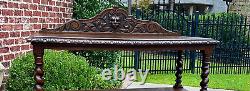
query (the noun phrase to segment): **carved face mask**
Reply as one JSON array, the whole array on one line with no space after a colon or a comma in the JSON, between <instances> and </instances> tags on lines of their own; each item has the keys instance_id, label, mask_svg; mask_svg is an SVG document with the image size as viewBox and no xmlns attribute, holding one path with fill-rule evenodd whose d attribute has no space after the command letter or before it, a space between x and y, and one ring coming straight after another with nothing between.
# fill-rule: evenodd
<instances>
[{"instance_id":1,"label":"carved face mask","mask_svg":"<svg viewBox=\"0 0 250 91\"><path fill-rule=\"evenodd\" d=\"M110 21L111 22L111 26L115 29L117 29L119 27L120 23L120 17L116 15L112 15L114 16L111 16Z\"/></svg>"}]
</instances>

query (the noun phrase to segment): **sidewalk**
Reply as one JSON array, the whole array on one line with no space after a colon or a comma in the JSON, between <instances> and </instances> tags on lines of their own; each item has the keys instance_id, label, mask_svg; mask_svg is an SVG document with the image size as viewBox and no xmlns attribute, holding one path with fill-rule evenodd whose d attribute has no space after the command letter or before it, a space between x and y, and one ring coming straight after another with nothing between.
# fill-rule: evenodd
<instances>
[{"instance_id":1,"label":"sidewalk","mask_svg":"<svg viewBox=\"0 0 250 91\"><path fill-rule=\"evenodd\" d=\"M146 83L142 85L141 86L140 82L134 82L127 79L126 79L123 81L122 90L123 91L173 91L173 85L164 84L160 84ZM200 87L196 87L184 86L183 89L184 87L183 91L200 91ZM234 91L232 90L216 89L210 89L209 87L208 91ZM127 78L129 77L125 77Z\"/></svg>"},{"instance_id":2,"label":"sidewalk","mask_svg":"<svg viewBox=\"0 0 250 91\"><path fill-rule=\"evenodd\" d=\"M145 89L141 91L145 91L147 89L148 89L147 91L167 91L165 90L173 87L172 85L162 84L157 84L147 83L143 85L139 85L141 84L138 82L133 82L125 88L122 89L138 89L136 88ZM184 86L184 89L187 91L200 91L200 89L201 88L197 87ZM234 90L230 90L216 89L208 89L208 91L232 91Z\"/></svg>"}]
</instances>

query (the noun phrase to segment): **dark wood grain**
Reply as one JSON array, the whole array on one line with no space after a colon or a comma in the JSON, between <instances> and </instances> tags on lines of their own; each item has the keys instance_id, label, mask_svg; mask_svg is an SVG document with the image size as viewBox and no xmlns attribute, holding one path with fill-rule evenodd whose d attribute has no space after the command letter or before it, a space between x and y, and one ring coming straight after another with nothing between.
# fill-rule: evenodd
<instances>
[{"instance_id":1,"label":"dark wood grain","mask_svg":"<svg viewBox=\"0 0 250 91\"><path fill-rule=\"evenodd\" d=\"M200 82L201 90L199 91L207 91L209 79L208 77L209 73L210 58L212 52L211 48L210 51L208 48L207 50L203 50L201 51L202 55L202 68L201 66L202 71L201 75L202 81Z\"/></svg>"},{"instance_id":2,"label":"dark wood grain","mask_svg":"<svg viewBox=\"0 0 250 91\"><path fill-rule=\"evenodd\" d=\"M182 54L183 50L201 50L203 54L202 67L202 72L201 76L202 80L200 84L201 88L201 91L206 91L207 89L210 59L209 58L212 53L213 49L219 41L214 40L210 38L190 37L182 36L178 33L167 30L160 26L158 23L150 21L138 20L131 16L129 16L125 10L117 8L111 8L104 11L95 17L90 19L86 19L72 20L64 24L60 27L55 29L43 29L34 35L30 37L28 41L33 45L33 49L35 58L35 71L34 78L36 82L34 89L37 91L43 91L44 80L43 77L44 74L43 69L43 59L44 49L69 50L136 50L140 51L153 50L178 50L178 56L176 68L176 83L174 88L180 88L177 90L182 90L181 82L182 68Z\"/></svg>"},{"instance_id":3,"label":"dark wood grain","mask_svg":"<svg viewBox=\"0 0 250 91\"><path fill-rule=\"evenodd\" d=\"M86 19L72 20L66 23L60 27L55 29L44 29L41 31L39 32L49 32L53 31L60 32L74 31L89 32L104 32L123 33L166 33L171 35L175 35L176 36L180 34L173 32L172 32L163 28L157 23L152 21L142 20L138 20L133 17L134 16L129 16L127 12L123 9L122 9L115 7L114 8L108 9L105 10L96 16L90 19Z\"/></svg>"},{"instance_id":4,"label":"dark wood grain","mask_svg":"<svg viewBox=\"0 0 250 91\"><path fill-rule=\"evenodd\" d=\"M175 77L176 75L176 81L175 79L176 82L174 86L173 87L173 88L178 89L182 89L183 87L181 83L182 83L182 79L181 81L183 70L181 69L183 69L182 65L183 67L183 50L178 50L178 54L177 52L178 56L178 57L176 61L176 72Z\"/></svg>"},{"instance_id":5,"label":"dark wood grain","mask_svg":"<svg viewBox=\"0 0 250 91\"><path fill-rule=\"evenodd\" d=\"M34 45L33 50L35 62L35 67L36 65L35 69L34 78L36 82L35 86L34 87L35 90L38 91L44 91L43 87L44 83L43 74L44 76L43 65L43 61L44 49L42 47Z\"/></svg>"}]
</instances>

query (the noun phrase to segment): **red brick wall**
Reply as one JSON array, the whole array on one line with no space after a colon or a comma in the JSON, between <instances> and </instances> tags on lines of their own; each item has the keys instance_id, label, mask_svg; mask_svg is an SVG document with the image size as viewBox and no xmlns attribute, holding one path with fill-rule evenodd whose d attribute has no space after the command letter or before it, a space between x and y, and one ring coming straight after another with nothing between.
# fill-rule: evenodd
<instances>
[{"instance_id":1,"label":"red brick wall","mask_svg":"<svg viewBox=\"0 0 250 91\"><path fill-rule=\"evenodd\" d=\"M71 19L72 15L72 12L73 0L0 0L0 61L7 67L9 67L10 63L10 61L21 54L25 53L32 50L32 46L28 43L26 41L28 37L36 32L42 28L54 28L63 23Z\"/></svg>"}]
</instances>

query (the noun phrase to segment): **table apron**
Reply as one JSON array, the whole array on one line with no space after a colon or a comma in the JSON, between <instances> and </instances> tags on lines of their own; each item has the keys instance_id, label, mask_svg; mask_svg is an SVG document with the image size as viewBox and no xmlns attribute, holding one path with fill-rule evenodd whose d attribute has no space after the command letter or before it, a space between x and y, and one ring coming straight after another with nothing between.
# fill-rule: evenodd
<instances>
[{"instance_id":1,"label":"table apron","mask_svg":"<svg viewBox=\"0 0 250 91\"><path fill-rule=\"evenodd\" d=\"M214 48L216 46L214 45L197 45L199 44L193 45L195 44L187 45L121 45L97 44L80 44L82 45L76 44L48 44L36 43L31 44L34 46L37 46L43 49L48 49L65 50L133 50L144 51L161 50L210 50Z\"/></svg>"}]
</instances>

